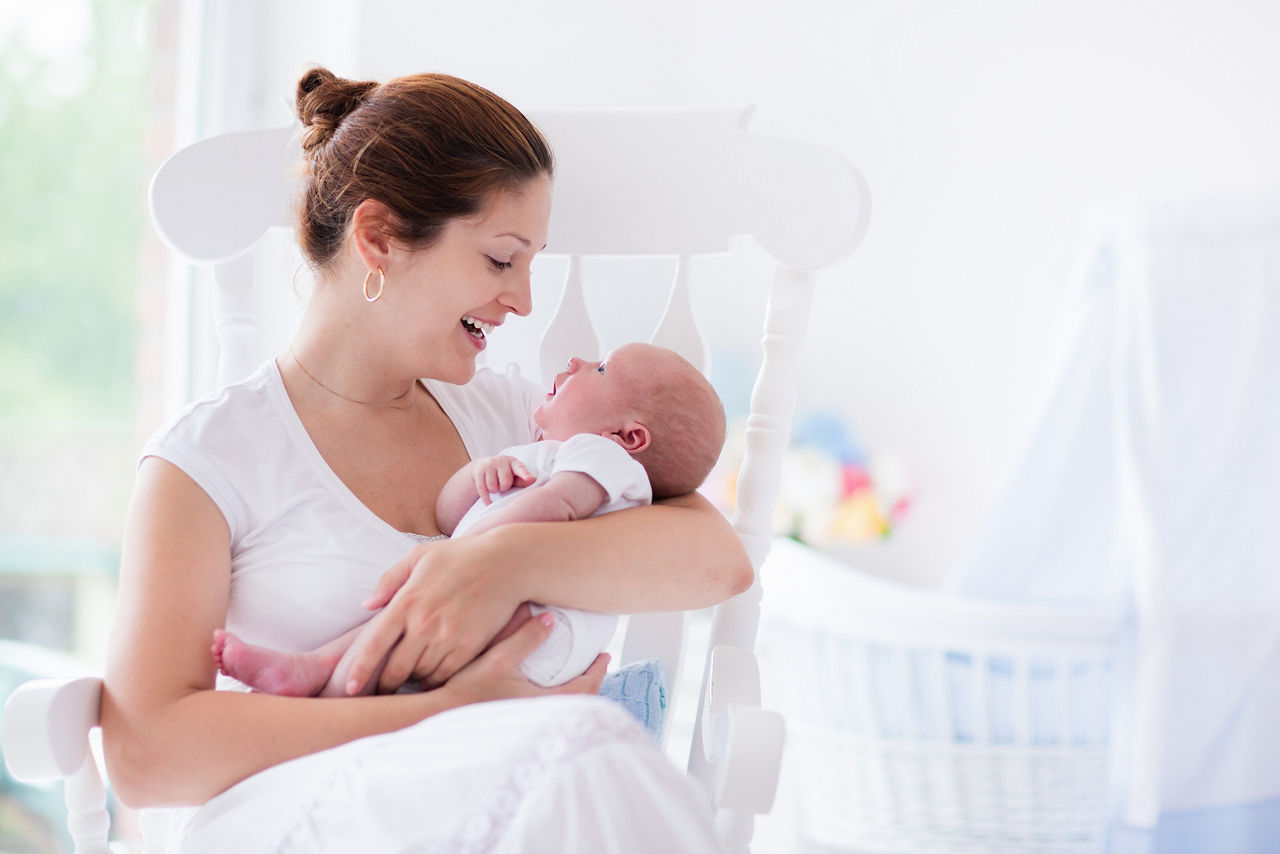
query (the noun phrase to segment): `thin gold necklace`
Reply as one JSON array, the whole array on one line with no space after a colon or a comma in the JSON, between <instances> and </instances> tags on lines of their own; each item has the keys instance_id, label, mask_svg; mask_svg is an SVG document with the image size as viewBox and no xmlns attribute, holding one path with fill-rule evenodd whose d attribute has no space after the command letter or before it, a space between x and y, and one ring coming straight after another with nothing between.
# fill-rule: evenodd
<instances>
[{"instance_id":1,"label":"thin gold necklace","mask_svg":"<svg viewBox=\"0 0 1280 854\"><path fill-rule=\"evenodd\" d=\"M323 390L343 400L359 405L374 408L388 408L400 410L412 409L413 403L412 399L408 399L413 390L412 386L401 395L393 399L392 403L382 404L363 401L349 397L333 389L324 383L314 375L303 365L290 345L288 349L295 363L305 375ZM402 405L396 405L395 401L403 401Z\"/></svg>"}]
</instances>

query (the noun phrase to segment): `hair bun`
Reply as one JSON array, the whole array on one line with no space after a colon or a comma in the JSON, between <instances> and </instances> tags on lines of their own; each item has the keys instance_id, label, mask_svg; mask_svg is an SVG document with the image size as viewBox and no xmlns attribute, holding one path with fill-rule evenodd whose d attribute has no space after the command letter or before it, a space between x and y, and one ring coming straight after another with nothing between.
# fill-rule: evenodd
<instances>
[{"instance_id":1,"label":"hair bun","mask_svg":"<svg viewBox=\"0 0 1280 854\"><path fill-rule=\"evenodd\" d=\"M303 149L309 153L329 140L346 116L359 107L379 84L372 81L351 81L338 77L326 68L316 67L307 71L298 81L296 103L299 118L306 129L301 140Z\"/></svg>"}]
</instances>

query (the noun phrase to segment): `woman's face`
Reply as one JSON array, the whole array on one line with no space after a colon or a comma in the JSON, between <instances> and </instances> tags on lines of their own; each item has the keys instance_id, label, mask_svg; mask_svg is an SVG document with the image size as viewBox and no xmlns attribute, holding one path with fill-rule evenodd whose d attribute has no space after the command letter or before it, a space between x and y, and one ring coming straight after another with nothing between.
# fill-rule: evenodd
<instances>
[{"instance_id":1,"label":"woman's face","mask_svg":"<svg viewBox=\"0 0 1280 854\"><path fill-rule=\"evenodd\" d=\"M498 193L479 216L449 221L438 240L427 249L405 253L406 260L400 270L388 269L385 295L397 297L387 301L405 337L400 344L412 355L417 375L463 384L474 374L477 355L486 347L486 337L512 313L524 316L531 311L530 268L533 257L545 246L551 205L551 180L542 175L517 190Z\"/></svg>"}]
</instances>

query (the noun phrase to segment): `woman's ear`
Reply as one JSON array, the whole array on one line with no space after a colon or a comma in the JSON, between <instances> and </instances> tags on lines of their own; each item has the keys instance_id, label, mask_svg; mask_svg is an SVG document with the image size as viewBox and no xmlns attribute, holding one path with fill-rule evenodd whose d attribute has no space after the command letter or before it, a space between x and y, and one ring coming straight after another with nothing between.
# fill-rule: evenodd
<instances>
[{"instance_id":1,"label":"woman's ear","mask_svg":"<svg viewBox=\"0 0 1280 854\"><path fill-rule=\"evenodd\" d=\"M387 269L387 260L391 250L392 224L394 220L394 215L389 207L383 203L374 199L366 199L352 212L351 233L352 248L367 270Z\"/></svg>"},{"instance_id":2,"label":"woman's ear","mask_svg":"<svg viewBox=\"0 0 1280 854\"><path fill-rule=\"evenodd\" d=\"M633 455L642 452L651 445L651 434L649 428L640 422L634 421L628 421L623 426L612 432L603 434L617 442L624 450Z\"/></svg>"}]
</instances>

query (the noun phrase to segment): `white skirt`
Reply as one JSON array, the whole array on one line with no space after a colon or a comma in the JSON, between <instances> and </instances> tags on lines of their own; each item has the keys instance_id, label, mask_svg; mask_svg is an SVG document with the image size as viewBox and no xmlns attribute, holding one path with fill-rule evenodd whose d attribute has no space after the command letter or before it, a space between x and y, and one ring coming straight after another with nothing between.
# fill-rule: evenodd
<instances>
[{"instance_id":1,"label":"white skirt","mask_svg":"<svg viewBox=\"0 0 1280 854\"><path fill-rule=\"evenodd\" d=\"M272 767L234 786L198 809L186 811L171 828L169 849L184 854L278 852L499 852L625 854L632 852L715 852L710 803L697 784L677 770L634 719L612 702L595 697L557 696L480 704L446 712L399 731L360 740Z\"/></svg>"}]
</instances>

